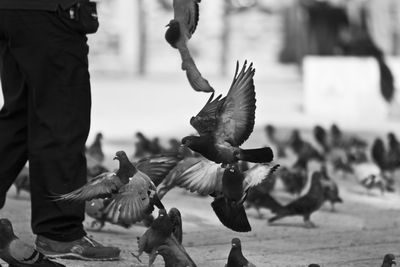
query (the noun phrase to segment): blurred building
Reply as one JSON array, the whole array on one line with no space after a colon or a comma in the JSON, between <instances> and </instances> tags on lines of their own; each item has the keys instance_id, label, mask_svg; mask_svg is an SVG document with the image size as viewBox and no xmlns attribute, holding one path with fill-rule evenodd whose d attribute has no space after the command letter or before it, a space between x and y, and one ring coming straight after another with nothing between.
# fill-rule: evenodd
<instances>
[{"instance_id":1,"label":"blurred building","mask_svg":"<svg viewBox=\"0 0 400 267\"><path fill-rule=\"evenodd\" d=\"M282 76L278 68L289 68L278 64L278 56L282 46L283 35L281 10L287 1L246 0L205 0L200 3L200 19L198 27L189 44L192 52L200 69L207 75L231 74L234 70L236 60L242 61L246 59L256 62L257 69L265 72L268 76L268 70ZM129 1L123 0L99 0L99 8L100 30L94 35L90 36L92 70L97 71L136 73L175 73L180 67L180 61L179 54L164 41L165 26L173 17L172 0L154 0L150 1L142 0Z\"/></svg>"}]
</instances>

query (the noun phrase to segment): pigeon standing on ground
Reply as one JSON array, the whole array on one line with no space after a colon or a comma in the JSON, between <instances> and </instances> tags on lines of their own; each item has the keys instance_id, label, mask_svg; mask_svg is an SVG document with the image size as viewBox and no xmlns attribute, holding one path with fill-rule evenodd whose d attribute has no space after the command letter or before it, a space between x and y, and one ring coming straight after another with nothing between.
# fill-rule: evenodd
<instances>
[{"instance_id":1,"label":"pigeon standing on ground","mask_svg":"<svg viewBox=\"0 0 400 267\"><path fill-rule=\"evenodd\" d=\"M392 254L386 254L384 257L383 262L381 266L382 267L392 267L392 265L396 265L395 256Z\"/></svg>"},{"instance_id":2,"label":"pigeon standing on ground","mask_svg":"<svg viewBox=\"0 0 400 267\"><path fill-rule=\"evenodd\" d=\"M235 74L232 84L226 97L222 98L222 94L213 100L214 92L211 96L206 104L198 114L190 120L191 125L196 129L200 136L187 136L182 139L182 144L199 153L209 160L225 165L235 163L241 160L258 163L266 163L272 161L273 155L271 148L266 147L255 149L242 149L238 147L245 142L253 131L255 119L256 100L253 79L255 71L251 63L247 69L247 62L245 62L239 74L239 63L237 63Z\"/></svg>"},{"instance_id":3,"label":"pigeon standing on ground","mask_svg":"<svg viewBox=\"0 0 400 267\"><path fill-rule=\"evenodd\" d=\"M297 215L299 216L303 216L304 221L307 228L315 227L315 225L311 222L310 218L311 214L319 209L322 205L324 201L324 195L322 186L321 182L321 178L322 174L319 172L313 172L311 179L311 185L309 190L307 194L292 202L284 206L275 201L274 207L270 210L277 215L268 220L269 223L271 223L287 216L293 216Z\"/></svg>"},{"instance_id":4,"label":"pigeon standing on ground","mask_svg":"<svg viewBox=\"0 0 400 267\"><path fill-rule=\"evenodd\" d=\"M328 141L328 137L326 131L322 126L318 125L316 125L313 130L313 133L314 137L317 142L321 147L323 149L324 153L328 153L330 151L330 147Z\"/></svg>"},{"instance_id":5,"label":"pigeon standing on ground","mask_svg":"<svg viewBox=\"0 0 400 267\"><path fill-rule=\"evenodd\" d=\"M339 189L337 183L331 179L327 172L326 166L322 166L320 172L322 176L321 177L321 182L324 193L324 195L325 201L329 201L331 205L331 211L335 211L335 203L343 203L343 201L339 195Z\"/></svg>"},{"instance_id":6,"label":"pigeon standing on ground","mask_svg":"<svg viewBox=\"0 0 400 267\"><path fill-rule=\"evenodd\" d=\"M139 248L138 255L132 254L135 257L140 261L140 255L144 252L149 253L149 267L153 264L158 254L161 255L164 259L166 267L197 267L180 242L182 241L182 222L179 210L175 208L171 208L167 215L166 210L160 210L158 218L153 223L150 227L138 240L138 244ZM179 238L181 241L178 241Z\"/></svg>"},{"instance_id":7,"label":"pigeon standing on ground","mask_svg":"<svg viewBox=\"0 0 400 267\"><path fill-rule=\"evenodd\" d=\"M298 157L298 158L291 168L283 167L280 170L278 175L282 182L287 192L299 196L305 186L307 182L308 166L308 159L306 158Z\"/></svg>"},{"instance_id":8,"label":"pigeon standing on ground","mask_svg":"<svg viewBox=\"0 0 400 267\"><path fill-rule=\"evenodd\" d=\"M233 238L231 242L232 247L231 248L228 258L227 265L226 263L225 267L256 267L255 265L250 262L243 256L242 251L241 242L239 238Z\"/></svg>"},{"instance_id":9,"label":"pigeon standing on ground","mask_svg":"<svg viewBox=\"0 0 400 267\"><path fill-rule=\"evenodd\" d=\"M157 255L161 255L163 258L165 263L165 267L196 267L195 263L193 261L188 255L188 254L181 250L179 246L176 243L176 239L175 242L172 238L170 239L166 239L168 240L165 245L162 245L158 247L156 251L152 255L150 258L150 263L154 262Z\"/></svg>"},{"instance_id":10,"label":"pigeon standing on ground","mask_svg":"<svg viewBox=\"0 0 400 267\"><path fill-rule=\"evenodd\" d=\"M138 254L130 253L140 261L140 257L143 252L150 254L156 250L160 246L161 246L168 237L171 236L173 229L173 225L170 219L167 214L165 209L160 209L158 217L154 221L150 227L140 238L138 236Z\"/></svg>"},{"instance_id":11,"label":"pigeon standing on ground","mask_svg":"<svg viewBox=\"0 0 400 267\"><path fill-rule=\"evenodd\" d=\"M321 161L324 161L324 156L310 143L304 140L298 130L294 130L292 133L290 145L291 148L298 157L299 158L307 159L308 160L313 159Z\"/></svg>"},{"instance_id":12,"label":"pigeon standing on ground","mask_svg":"<svg viewBox=\"0 0 400 267\"><path fill-rule=\"evenodd\" d=\"M286 156L286 148L288 145L288 141L279 140L276 136L276 131L275 127L271 124L267 124L265 128L265 132L267 136L269 142L275 147L276 153L278 158L285 158Z\"/></svg>"},{"instance_id":13,"label":"pigeon standing on ground","mask_svg":"<svg viewBox=\"0 0 400 267\"><path fill-rule=\"evenodd\" d=\"M185 71L190 84L195 91L210 92L214 92L214 89L210 85L207 80L203 78L196 65L187 46L188 41L196 30L199 18L199 6L200 0L173 0L174 15L174 19L171 20L167 26L168 28L165 34L165 38L170 45L179 51L182 61L181 69Z\"/></svg>"},{"instance_id":14,"label":"pigeon standing on ground","mask_svg":"<svg viewBox=\"0 0 400 267\"><path fill-rule=\"evenodd\" d=\"M388 138L388 150L386 150L383 140L380 138L376 138L373 143L371 149L371 155L372 159L379 167L383 176L389 180L393 180L395 171L400 167L400 154L399 145L397 141L395 136L389 133Z\"/></svg>"},{"instance_id":15,"label":"pigeon standing on ground","mask_svg":"<svg viewBox=\"0 0 400 267\"><path fill-rule=\"evenodd\" d=\"M16 267L26 267L30 266L37 267L61 267L65 266L59 263L52 261L47 258L41 253L36 250L33 245L29 245L20 240L14 233L13 228L11 223L8 219L2 218L4 219L0 219L0 258L9 264L9 266Z\"/></svg>"},{"instance_id":16,"label":"pigeon standing on ground","mask_svg":"<svg viewBox=\"0 0 400 267\"><path fill-rule=\"evenodd\" d=\"M151 148L151 142L143 133L139 132L138 131L135 135L135 136L137 139L137 141L135 143L135 150L134 157L137 158L143 157L149 155Z\"/></svg>"},{"instance_id":17,"label":"pigeon standing on ground","mask_svg":"<svg viewBox=\"0 0 400 267\"><path fill-rule=\"evenodd\" d=\"M97 133L94 141L87 149L86 153L95 159L100 163L102 163L103 162L105 157L102 148L102 142L103 136L101 132Z\"/></svg>"},{"instance_id":18,"label":"pigeon standing on ground","mask_svg":"<svg viewBox=\"0 0 400 267\"><path fill-rule=\"evenodd\" d=\"M269 179L266 179L263 181L258 185L250 189L246 198L246 206L245 204L246 209L253 207L255 208L257 212L260 219L264 216L262 214L259 209L266 206L264 205L268 205L268 198L269 194L273 189L276 182L277 175L276 174L272 174Z\"/></svg>"},{"instance_id":19,"label":"pigeon standing on ground","mask_svg":"<svg viewBox=\"0 0 400 267\"><path fill-rule=\"evenodd\" d=\"M182 243L183 237L182 220L180 212L177 208L171 208L168 213L168 215L171 221L173 226L172 233L176 239L181 245Z\"/></svg>"}]
</instances>

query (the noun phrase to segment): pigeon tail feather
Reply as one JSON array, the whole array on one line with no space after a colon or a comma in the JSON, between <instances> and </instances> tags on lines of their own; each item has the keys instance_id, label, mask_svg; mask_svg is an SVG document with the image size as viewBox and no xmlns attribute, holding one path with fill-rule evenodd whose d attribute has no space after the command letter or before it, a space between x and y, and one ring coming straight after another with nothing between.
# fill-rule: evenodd
<instances>
[{"instance_id":1,"label":"pigeon tail feather","mask_svg":"<svg viewBox=\"0 0 400 267\"><path fill-rule=\"evenodd\" d=\"M250 225L243 205L238 205L235 203L227 201L225 198L216 198L211 204L212 207L215 213L223 225L232 230L238 232L248 232L252 230Z\"/></svg>"},{"instance_id":2,"label":"pigeon tail feather","mask_svg":"<svg viewBox=\"0 0 400 267\"><path fill-rule=\"evenodd\" d=\"M252 149L240 149L240 151L238 157L241 160L256 163L267 163L272 161L273 159L273 152L271 148L267 147L262 147L264 148Z\"/></svg>"}]
</instances>

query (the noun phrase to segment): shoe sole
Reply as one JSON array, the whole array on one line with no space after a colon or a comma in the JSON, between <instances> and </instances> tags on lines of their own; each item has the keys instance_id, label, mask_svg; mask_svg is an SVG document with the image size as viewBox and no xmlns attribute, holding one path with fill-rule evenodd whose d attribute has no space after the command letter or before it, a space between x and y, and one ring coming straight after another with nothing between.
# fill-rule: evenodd
<instances>
[{"instance_id":1,"label":"shoe sole","mask_svg":"<svg viewBox=\"0 0 400 267\"><path fill-rule=\"evenodd\" d=\"M57 259L55 258L62 259L80 260L91 261L116 261L120 259L120 257L100 258L88 258L81 255L80 254L70 253L57 254L51 253L41 250L39 251L47 257L53 259Z\"/></svg>"}]
</instances>

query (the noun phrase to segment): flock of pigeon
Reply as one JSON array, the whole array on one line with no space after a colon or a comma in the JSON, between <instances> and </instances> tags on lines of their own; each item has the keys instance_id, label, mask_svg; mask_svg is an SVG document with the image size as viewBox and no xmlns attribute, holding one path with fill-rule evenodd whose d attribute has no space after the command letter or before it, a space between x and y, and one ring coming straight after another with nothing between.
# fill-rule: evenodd
<instances>
[{"instance_id":1,"label":"flock of pigeon","mask_svg":"<svg viewBox=\"0 0 400 267\"><path fill-rule=\"evenodd\" d=\"M168 43L179 51L182 61L182 68L186 73L189 83L194 90L212 94L209 99L197 115L190 119L190 123L198 134L184 137L181 141L172 138L168 149L161 147L158 137L150 140L141 133L135 134L138 140L133 163L123 150L116 152L114 159L119 161L119 169L110 172L103 164L105 156L102 150L102 134L98 133L93 144L86 149L88 172L88 180L84 186L67 194L54 197L54 201L77 201L86 202L86 214L95 219L91 226L99 231L107 222L128 228L141 221L148 229L138 240L138 254L131 253L139 262L143 252L149 254L149 266L153 265L157 255L161 255L167 267L192 267L196 265L183 246L183 227L180 210L171 207L168 212L161 200L172 188L179 187L213 199L211 207L223 226L237 232L248 232L252 229L245 210L254 207L262 219L261 207L268 209L275 215L267 220L272 223L287 216L301 216L307 228L316 227L309 217L328 200L334 209L334 204L342 202L338 186L331 177L332 172L355 176L361 185L370 190L376 187L382 192L394 190L394 173L400 166L400 144L393 133L388 134L388 146L378 137L370 147L367 142L355 136L346 135L334 124L328 132L321 125L314 128L314 144L303 139L299 131L295 129L287 139L281 138L271 124L264 129L271 147L244 149L240 147L253 133L256 105L253 64L244 63L242 67L237 63L232 83L226 96L214 96L215 91L199 72L187 46L188 42L195 30L199 19L199 0L173 0L174 17L168 25L165 37ZM0 257L12 266L64 266L47 258L16 237L9 219L0 219ZM240 239L232 238L231 249L225 267L247 267L256 266L243 257ZM287 192L297 198L283 206L273 195L278 178ZM21 190L29 190L29 173L26 167L14 182L18 195ZM392 253L384 257L383 266L392 266L395 262ZM290 165L282 166L274 162L287 158L295 158ZM158 211L158 218L151 216L156 207ZM320 266L315 263L308 266Z\"/></svg>"}]
</instances>

